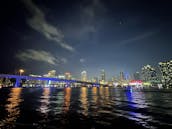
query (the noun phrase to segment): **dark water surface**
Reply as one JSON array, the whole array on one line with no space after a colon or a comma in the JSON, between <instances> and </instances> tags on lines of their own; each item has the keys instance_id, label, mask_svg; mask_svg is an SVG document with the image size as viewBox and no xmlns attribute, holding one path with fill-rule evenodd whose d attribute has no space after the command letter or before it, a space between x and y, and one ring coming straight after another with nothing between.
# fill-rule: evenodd
<instances>
[{"instance_id":1,"label":"dark water surface","mask_svg":"<svg viewBox=\"0 0 172 129\"><path fill-rule=\"evenodd\" d=\"M172 128L172 92L154 91L134 91L132 92L119 89L105 87L97 88L96 87L90 88L83 87L81 88L66 88L62 89L52 88L4 88L0 89L0 129L112 129L116 129L125 128L129 129L156 128Z\"/></svg>"}]
</instances>

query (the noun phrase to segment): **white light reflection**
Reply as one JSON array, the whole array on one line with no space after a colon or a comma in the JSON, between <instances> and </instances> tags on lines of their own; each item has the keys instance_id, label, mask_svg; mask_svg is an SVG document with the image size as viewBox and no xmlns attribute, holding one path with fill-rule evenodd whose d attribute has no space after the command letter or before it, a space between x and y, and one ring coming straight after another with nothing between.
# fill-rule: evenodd
<instances>
[{"instance_id":1,"label":"white light reflection","mask_svg":"<svg viewBox=\"0 0 172 129\"><path fill-rule=\"evenodd\" d=\"M43 93L41 97L41 101L39 102L41 102L40 111L41 113L46 115L47 116L49 111L49 107L50 101L49 103L50 93L50 88L43 88Z\"/></svg>"},{"instance_id":2,"label":"white light reflection","mask_svg":"<svg viewBox=\"0 0 172 129\"><path fill-rule=\"evenodd\" d=\"M147 115L142 112L137 111L139 110L143 110L148 107L147 103L145 102L145 98L144 93L140 92L135 92L127 91L126 93L126 97L128 101L129 101L128 106L129 111L126 111L125 115L123 116L127 117L127 118L135 121L143 126L149 128L147 127L151 128L149 127L154 128L150 125L149 125L148 121L151 121L152 119L152 117Z\"/></svg>"}]
</instances>

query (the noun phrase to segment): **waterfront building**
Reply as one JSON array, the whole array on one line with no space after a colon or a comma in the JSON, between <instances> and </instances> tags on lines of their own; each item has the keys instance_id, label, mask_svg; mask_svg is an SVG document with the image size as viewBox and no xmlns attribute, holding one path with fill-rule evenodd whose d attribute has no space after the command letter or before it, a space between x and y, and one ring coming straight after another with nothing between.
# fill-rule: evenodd
<instances>
[{"instance_id":1,"label":"waterfront building","mask_svg":"<svg viewBox=\"0 0 172 129\"><path fill-rule=\"evenodd\" d=\"M155 84L157 81L157 74L155 68L154 68L150 65L146 65L142 67L141 72L141 77L144 82L150 82L151 84Z\"/></svg>"},{"instance_id":2,"label":"waterfront building","mask_svg":"<svg viewBox=\"0 0 172 129\"><path fill-rule=\"evenodd\" d=\"M43 77L41 75L29 74L29 76L36 77Z\"/></svg>"},{"instance_id":3,"label":"waterfront building","mask_svg":"<svg viewBox=\"0 0 172 129\"><path fill-rule=\"evenodd\" d=\"M97 83L98 83L98 77L93 77L92 80L92 82Z\"/></svg>"},{"instance_id":4,"label":"waterfront building","mask_svg":"<svg viewBox=\"0 0 172 129\"><path fill-rule=\"evenodd\" d=\"M126 74L125 76L124 72L120 72L119 77L119 85L122 86L128 85L129 75Z\"/></svg>"},{"instance_id":5,"label":"waterfront building","mask_svg":"<svg viewBox=\"0 0 172 129\"><path fill-rule=\"evenodd\" d=\"M65 79L70 80L71 80L72 76L70 72L66 72L65 75Z\"/></svg>"},{"instance_id":6,"label":"waterfront building","mask_svg":"<svg viewBox=\"0 0 172 129\"><path fill-rule=\"evenodd\" d=\"M58 77L60 79L65 79L65 75L61 74L59 74Z\"/></svg>"},{"instance_id":7,"label":"waterfront building","mask_svg":"<svg viewBox=\"0 0 172 129\"><path fill-rule=\"evenodd\" d=\"M81 74L81 81L87 81L87 72L86 71L82 71Z\"/></svg>"},{"instance_id":8,"label":"waterfront building","mask_svg":"<svg viewBox=\"0 0 172 129\"><path fill-rule=\"evenodd\" d=\"M141 79L140 74L139 72L135 72L133 75L134 80L140 80Z\"/></svg>"},{"instance_id":9,"label":"waterfront building","mask_svg":"<svg viewBox=\"0 0 172 129\"><path fill-rule=\"evenodd\" d=\"M136 86L138 89L138 87L142 87L143 83L141 80L131 80L129 83L130 86Z\"/></svg>"},{"instance_id":10,"label":"waterfront building","mask_svg":"<svg viewBox=\"0 0 172 129\"><path fill-rule=\"evenodd\" d=\"M124 72L120 72L120 81L124 81L125 79Z\"/></svg>"},{"instance_id":11,"label":"waterfront building","mask_svg":"<svg viewBox=\"0 0 172 129\"><path fill-rule=\"evenodd\" d=\"M55 77L56 75L56 70L51 70L48 72L48 76L51 77Z\"/></svg>"},{"instance_id":12,"label":"waterfront building","mask_svg":"<svg viewBox=\"0 0 172 129\"><path fill-rule=\"evenodd\" d=\"M56 70L50 70L50 71L47 72L49 73L42 76L46 77L56 77Z\"/></svg>"},{"instance_id":13,"label":"waterfront building","mask_svg":"<svg viewBox=\"0 0 172 129\"><path fill-rule=\"evenodd\" d=\"M105 71L106 70L102 69L100 75L100 83L104 84L105 82L106 84L106 76Z\"/></svg>"},{"instance_id":14,"label":"waterfront building","mask_svg":"<svg viewBox=\"0 0 172 129\"><path fill-rule=\"evenodd\" d=\"M165 62L161 62L160 61L159 66L161 73L161 78L162 82L165 87L172 87L172 60Z\"/></svg>"}]
</instances>

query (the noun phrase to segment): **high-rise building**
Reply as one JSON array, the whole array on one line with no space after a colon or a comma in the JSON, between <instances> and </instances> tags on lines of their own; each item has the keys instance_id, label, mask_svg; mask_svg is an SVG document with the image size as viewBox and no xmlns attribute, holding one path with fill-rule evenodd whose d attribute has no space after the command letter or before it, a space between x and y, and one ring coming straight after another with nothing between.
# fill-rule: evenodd
<instances>
[{"instance_id":1,"label":"high-rise building","mask_svg":"<svg viewBox=\"0 0 172 129\"><path fill-rule=\"evenodd\" d=\"M61 74L59 74L58 77L60 79L65 79L65 75Z\"/></svg>"},{"instance_id":2,"label":"high-rise building","mask_svg":"<svg viewBox=\"0 0 172 129\"><path fill-rule=\"evenodd\" d=\"M141 70L141 77L143 81L153 83L157 82L157 74L155 68L154 68L150 65L145 65L147 66L143 66Z\"/></svg>"},{"instance_id":3,"label":"high-rise building","mask_svg":"<svg viewBox=\"0 0 172 129\"><path fill-rule=\"evenodd\" d=\"M102 69L100 74L99 83L102 84L106 84L107 83L106 80L106 76L105 71L106 70Z\"/></svg>"},{"instance_id":4,"label":"high-rise building","mask_svg":"<svg viewBox=\"0 0 172 129\"><path fill-rule=\"evenodd\" d=\"M98 77L93 77L92 80L92 82L97 83L98 83Z\"/></svg>"},{"instance_id":5,"label":"high-rise building","mask_svg":"<svg viewBox=\"0 0 172 129\"><path fill-rule=\"evenodd\" d=\"M120 72L120 81L124 81L125 79L124 72Z\"/></svg>"},{"instance_id":6,"label":"high-rise building","mask_svg":"<svg viewBox=\"0 0 172 129\"><path fill-rule=\"evenodd\" d=\"M105 70L103 68L101 71L101 75L100 80L105 82L106 81Z\"/></svg>"},{"instance_id":7,"label":"high-rise building","mask_svg":"<svg viewBox=\"0 0 172 129\"><path fill-rule=\"evenodd\" d=\"M134 80L140 80L141 78L140 77L140 73L138 72L136 72L133 74Z\"/></svg>"},{"instance_id":8,"label":"high-rise building","mask_svg":"<svg viewBox=\"0 0 172 129\"><path fill-rule=\"evenodd\" d=\"M51 70L47 72L49 73L44 75L42 76L49 77L56 77L56 70Z\"/></svg>"},{"instance_id":9,"label":"high-rise building","mask_svg":"<svg viewBox=\"0 0 172 129\"><path fill-rule=\"evenodd\" d=\"M124 74L124 72L120 72L118 81L120 86L124 86L128 85L128 83L130 79L130 75L127 73Z\"/></svg>"},{"instance_id":10,"label":"high-rise building","mask_svg":"<svg viewBox=\"0 0 172 129\"><path fill-rule=\"evenodd\" d=\"M166 87L172 87L172 60L165 62L160 62L159 65L162 76L161 80L162 80L163 85Z\"/></svg>"},{"instance_id":11,"label":"high-rise building","mask_svg":"<svg viewBox=\"0 0 172 129\"><path fill-rule=\"evenodd\" d=\"M55 77L56 75L56 70L52 70L48 72L49 77Z\"/></svg>"},{"instance_id":12,"label":"high-rise building","mask_svg":"<svg viewBox=\"0 0 172 129\"><path fill-rule=\"evenodd\" d=\"M71 80L72 76L70 72L66 72L65 75L65 79L70 80Z\"/></svg>"},{"instance_id":13,"label":"high-rise building","mask_svg":"<svg viewBox=\"0 0 172 129\"><path fill-rule=\"evenodd\" d=\"M87 81L87 72L86 71L82 71L81 74L81 81Z\"/></svg>"}]
</instances>

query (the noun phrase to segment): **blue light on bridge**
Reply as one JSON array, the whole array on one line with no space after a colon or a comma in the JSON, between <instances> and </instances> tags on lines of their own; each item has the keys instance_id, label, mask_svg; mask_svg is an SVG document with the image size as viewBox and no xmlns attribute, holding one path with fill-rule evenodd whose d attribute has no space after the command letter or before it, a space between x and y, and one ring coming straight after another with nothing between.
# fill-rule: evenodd
<instances>
[{"instance_id":1,"label":"blue light on bridge","mask_svg":"<svg viewBox=\"0 0 172 129\"><path fill-rule=\"evenodd\" d=\"M68 86L73 84L73 83L85 85L90 85L99 87L101 85L97 83L87 82L85 82L77 80L72 80L62 79L56 78L40 77L24 76L14 75L4 74L0 74L0 78L7 78L9 79L13 78L17 80L16 81L14 85L15 87L19 87L22 83L21 84L21 80L23 80L23 79L27 81L32 81L30 82L35 81L47 81L46 86L51 86L52 82L53 82L64 85L66 84ZM29 84L32 85L37 85L36 83L34 84ZM38 85L40 85L39 83Z\"/></svg>"}]
</instances>

